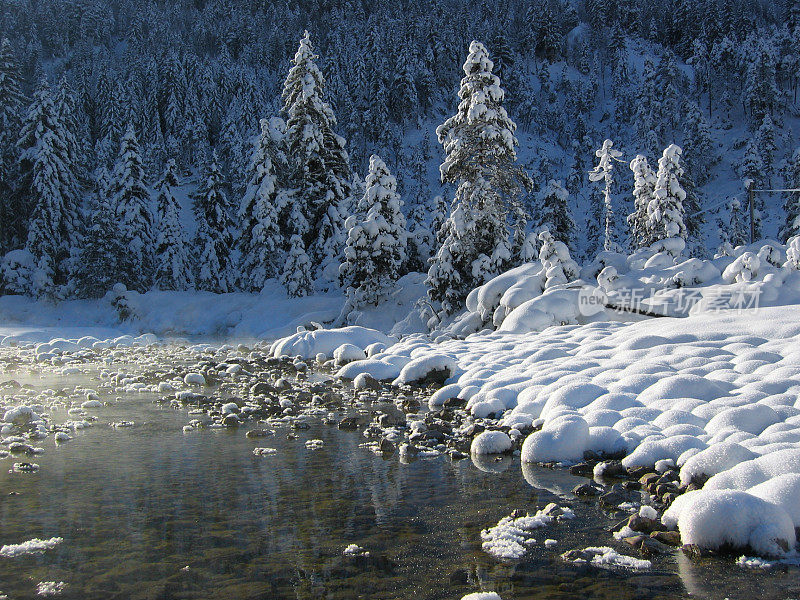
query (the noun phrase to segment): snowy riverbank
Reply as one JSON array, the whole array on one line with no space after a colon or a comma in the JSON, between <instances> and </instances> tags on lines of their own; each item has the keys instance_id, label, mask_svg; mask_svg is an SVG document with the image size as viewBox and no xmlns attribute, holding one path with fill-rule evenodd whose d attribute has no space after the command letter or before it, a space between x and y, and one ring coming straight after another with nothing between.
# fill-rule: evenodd
<instances>
[{"instance_id":1,"label":"snowy riverbank","mask_svg":"<svg viewBox=\"0 0 800 600\"><path fill-rule=\"evenodd\" d=\"M436 343L423 336L410 336L383 351L365 350L372 356L343 366L337 375L351 380L368 376L401 386L439 371L446 384L429 398L432 409L461 399L474 419L512 439L525 435L521 450L523 462L579 462L587 452L600 456L624 456L622 466L632 472L636 467L680 470L668 503L678 496L663 518L664 525L678 529L683 543L711 549L736 547L772 557L793 553L800 520L796 500L800 491L800 373L800 307L790 306L743 312L727 311L679 319L667 318L628 324L609 322L553 327L536 334L488 332ZM301 332L273 344L273 353L316 358L319 353L334 356L331 339L337 332ZM378 341L378 334L360 331L336 340L365 347ZM498 452L512 447L492 441L487 452Z\"/></svg>"},{"instance_id":2,"label":"snowy riverbank","mask_svg":"<svg viewBox=\"0 0 800 600\"><path fill-rule=\"evenodd\" d=\"M132 317L121 322L117 310L108 298L96 300L70 300L57 303L20 296L0 296L0 340L42 342L55 338L77 339L86 335L106 339L124 335L155 334L161 337L218 337L222 339L273 339L291 334L300 326L330 322L338 317L344 303L342 292L317 293L304 298L288 298L282 286L275 280L270 280L261 294L236 293L220 294L199 291L179 292L150 291L144 294L128 291L126 296ZM411 273L400 280L395 291L387 301L373 309L363 310L357 324L388 331L408 315L416 301L424 295L423 274ZM406 328L423 329L418 319L415 323L406 322Z\"/></svg>"}]
</instances>

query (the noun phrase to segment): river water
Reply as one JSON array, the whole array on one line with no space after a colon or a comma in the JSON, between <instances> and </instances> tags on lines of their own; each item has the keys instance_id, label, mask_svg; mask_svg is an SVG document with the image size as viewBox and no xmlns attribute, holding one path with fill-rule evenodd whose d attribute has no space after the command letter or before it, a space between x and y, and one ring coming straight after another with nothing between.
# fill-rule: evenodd
<instances>
[{"instance_id":1,"label":"river water","mask_svg":"<svg viewBox=\"0 0 800 600\"><path fill-rule=\"evenodd\" d=\"M800 596L800 581L796 570L749 571L736 566L732 559L687 560L679 551L653 559L653 570L640 572L599 568L565 562L559 554L573 548L612 545L626 555L634 551L614 541L607 529L626 515L603 512L595 503L579 501L568 492L584 480L564 471L533 467L522 469L517 458L452 461L446 456L402 462L395 454L378 455L361 445L360 435L318 422L299 432L278 429L273 437L247 439L246 428L181 431L188 414L159 404L154 394L127 394L91 412L99 417L94 426L76 432L72 441L56 445L51 437L38 442L46 451L33 459L40 467L37 473L8 472L14 458L0 459L0 545L61 536L64 542L44 553L0 559L0 590L11 599L36 598L38 582L65 582L60 597L82 599L366 599L456 600L479 589L497 591L504 600L587 598L787 598ZM480 532L516 509L533 512L551 502L571 506L578 518L536 532L536 542L522 561L500 561L482 551ZM55 379L13 371L8 365L0 380L16 377L40 388L92 383L87 373ZM342 550L355 543L370 555L346 557ZM254 457L254 447L274 447L275 454ZM55 423L68 418L59 408L51 413ZM307 448L306 440L323 439L322 448ZM133 427L109 427L121 419L135 422ZM558 541L554 548L543 547L545 537Z\"/></svg>"}]
</instances>

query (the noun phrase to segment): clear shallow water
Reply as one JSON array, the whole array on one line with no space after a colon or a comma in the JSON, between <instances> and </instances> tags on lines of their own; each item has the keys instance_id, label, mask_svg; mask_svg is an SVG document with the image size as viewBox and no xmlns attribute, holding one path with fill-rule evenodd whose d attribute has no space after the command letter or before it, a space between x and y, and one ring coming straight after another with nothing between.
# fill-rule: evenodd
<instances>
[{"instance_id":1,"label":"clear shallow water","mask_svg":"<svg viewBox=\"0 0 800 600\"><path fill-rule=\"evenodd\" d=\"M0 460L0 544L18 543L33 538L64 537L64 543L43 554L0 560L0 590L11 598L34 598L39 581L66 581L62 598L219 599L456 599L480 588L498 591L504 600L544 598L676 598L691 595L704 598L786 598L800 596L800 581L796 570L765 573L746 571L720 559L692 562L677 552L654 560L654 571L641 573L610 571L565 563L558 555L571 548L615 544L605 528L625 516L604 514L594 503L576 501L567 494L581 479L564 472L532 467L522 471L517 459L453 462L444 456L401 464L396 454L384 458L358 446L361 436L319 423L287 440L284 428L274 437L246 439L245 429L180 431L187 420L185 412L159 407L152 396L134 395L92 412L101 418L92 428L77 432L73 441L55 447L52 437L37 443L47 451L34 459L42 468L35 474L7 473L14 459ZM481 551L480 533L517 507L532 512L552 501L564 503L565 496L579 518L535 532L538 542L522 562L500 562ZM370 552L370 558L343 557L342 550L353 542ZM277 455L257 457L251 451L259 445L278 449ZM136 421L135 427L115 429L106 424L124 419ZM321 450L307 450L305 441L317 437L326 443ZM548 551L541 544L546 537L558 540L557 547ZM621 552L634 556L634 552L616 545Z\"/></svg>"}]
</instances>

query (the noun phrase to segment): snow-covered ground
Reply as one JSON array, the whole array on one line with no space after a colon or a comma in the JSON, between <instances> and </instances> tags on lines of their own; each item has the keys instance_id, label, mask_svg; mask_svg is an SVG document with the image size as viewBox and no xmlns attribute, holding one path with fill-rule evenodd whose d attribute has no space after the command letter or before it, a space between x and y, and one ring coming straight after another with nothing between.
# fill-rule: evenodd
<instances>
[{"instance_id":1,"label":"snow-covered ground","mask_svg":"<svg viewBox=\"0 0 800 600\"><path fill-rule=\"evenodd\" d=\"M654 467L659 460L674 460L684 483L707 481L703 489L683 494L662 517L665 525L678 528L684 543L714 549L729 546L747 548L765 556L781 556L794 551L800 516L797 509L800 481L800 306L793 305L742 311L728 310L679 318L661 318L629 323L609 321L550 327L538 333L483 332L460 339L432 340L424 335L408 336L386 350L342 367L338 375L350 379L364 373L400 384L420 379L436 370L446 371L447 383L429 399L433 409L451 397L464 400L475 418L493 417L512 432L531 431L522 447L522 462L580 462L586 451L624 455L624 467ZM272 346L275 351L292 343L293 351L313 357L319 348L311 343L313 332L301 332ZM372 344L378 332L356 331L348 339Z\"/></svg>"},{"instance_id":2,"label":"snow-covered ground","mask_svg":"<svg viewBox=\"0 0 800 600\"><path fill-rule=\"evenodd\" d=\"M151 291L144 294L129 291L126 295L133 317L123 323L110 300L70 300L57 303L20 296L0 296L0 343L13 341L44 342L54 338L77 339L86 336L107 339L129 334L154 333L161 337L180 336L270 340L293 333L300 326L330 322L338 317L345 300L340 292L319 293L303 298L288 298L284 289L276 280L270 280L261 294L234 293L224 294L198 291L186 292ZM356 324L388 331L410 313L416 301L424 295L424 275L412 272L400 280L391 296L379 306L362 310L356 320ZM405 326L422 330L421 320L406 319Z\"/></svg>"}]
</instances>

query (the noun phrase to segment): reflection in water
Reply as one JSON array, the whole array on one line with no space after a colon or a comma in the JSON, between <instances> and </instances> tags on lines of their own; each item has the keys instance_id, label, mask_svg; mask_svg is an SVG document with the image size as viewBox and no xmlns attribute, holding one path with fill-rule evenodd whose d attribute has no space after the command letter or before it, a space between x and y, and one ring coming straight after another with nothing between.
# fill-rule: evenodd
<instances>
[{"instance_id":1,"label":"reflection in water","mask_svg":"<svg viewBox=\"0 0 800 600\"><path fill-rule=\"evenodd\" d=\"M557 556L566 549L611 543L606 527L617 519L599 512L594 504L570 501L579 518L544 531L524 562L500 563L480 550L480 532L517 508L532 512L568 493L581 480L563 471L522 465L523 481L518 458L478 458L453 463L445 457L400 463L397 456L381 457L359 447L361 436L319 424L289 440L281 429L275 436L252 441L242 431L204 430L182 434L185 413L160 408L141 395L99 410L100 422L65 445L54 446L48 438L39 473L32 475L6 473L7 458L0 473L0 544L62 535L64 543L45 554L0 561L0 590L15 599L34 598L38 581L67 581L63 598L220 599L456 599L481 587L498 590L505 600L541 598L668 598L684 596L679 577L660 571L644 574L617 573L562 562ZM678 568L687 590L699 597L716 597L704 582L705 571L691 579L696 565L679 560ZM371 552L369 557L343 557L342 550L353 542ZM137 422L134 428L114 429L104 424L124 418ZM254 446L276 447L277 455L255 457ZM548 536L559 540L557 550L546 550L540 543ZM656 563L656 569L676 569L671 555ZM322 450L305 449L306 439L324 439Z\"/></svg>"},{"instance_id":2,"label":"reflection in water","mask_svg":"<svg viewBox=\"0 0 800 600\"><path fill-rule=\"evenodd\" d=\"M563 497L571 497L571 490L576 486L587 481L580 477L571 475L563 470L548 469L539 467L530 463L521 463L522 473L525 480L531 487L542 490L545 490L556 496Z\"/></svg>"},{"instance_id":3,"label":"reflection in water","mask_svg":"<svg viewBox=\"0 0 800 600\"><path fill-rule=\"evenodd\" d=\"M487 473L503 473L510 467L513 461L509 456L503 456L483 455L471 453L471 459L474 466L480 470Z\"/></svg>"}]
</instances>

